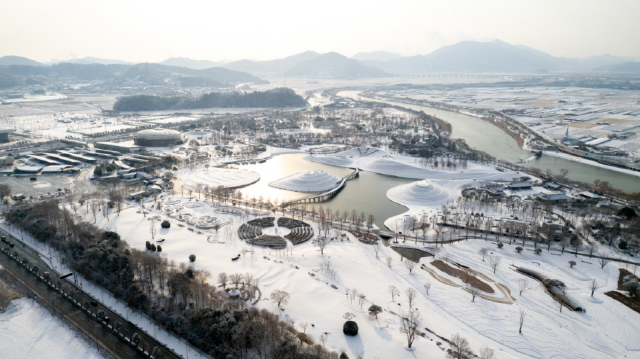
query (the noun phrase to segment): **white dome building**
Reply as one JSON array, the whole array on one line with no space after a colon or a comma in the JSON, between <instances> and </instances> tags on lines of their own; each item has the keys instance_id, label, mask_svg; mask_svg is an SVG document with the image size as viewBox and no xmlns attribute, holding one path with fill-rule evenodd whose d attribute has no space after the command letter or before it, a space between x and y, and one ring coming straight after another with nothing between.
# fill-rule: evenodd
<instances>
[{"instance_id":1,"label":"white dome building","mask_svg":"<svg viewBox=\"0 0 640 359\"><path fill-rule=\"evenodd\" d=\"M139 146L152 147L161 147L174 145L182 143L182 137L179 131L168 129L163 129L148 129L137 132L134 136L134 143Z\"/></svg>"}]
</instances>

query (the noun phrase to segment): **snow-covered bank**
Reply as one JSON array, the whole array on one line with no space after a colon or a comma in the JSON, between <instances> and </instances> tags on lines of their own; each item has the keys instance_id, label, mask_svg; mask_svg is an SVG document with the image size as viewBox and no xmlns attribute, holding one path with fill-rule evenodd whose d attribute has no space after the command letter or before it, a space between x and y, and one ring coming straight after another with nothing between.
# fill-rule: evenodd
<instances>
[{"instance_id":1,"label":"snow-covered bank","mask_svg":"<svg viewBox=\"0 0 640 359\"><path fill-rule=\"evenodd\" d=\"M80 337L70 328L39 305L35 300L24 298L14 299L0 316L0 357L7 359L39 358L56 359L76 358L81 359L100 359L104 358L97 350L95 345L91 345Z\"/></svg>"},{"instance_id":2,"label":"snow-covered bank","mask_svg":"<svg viewBox=\"0 0 640 359\"><path fill-rule=\"evenodd\" d=\"M550 156L585 164L610 170L638 177L640 177L640 172L630 170L613 166L609 166L598 162L574 156L560 152L554 151L543 151L543 154Z\"/></svg>"}]
</instances>

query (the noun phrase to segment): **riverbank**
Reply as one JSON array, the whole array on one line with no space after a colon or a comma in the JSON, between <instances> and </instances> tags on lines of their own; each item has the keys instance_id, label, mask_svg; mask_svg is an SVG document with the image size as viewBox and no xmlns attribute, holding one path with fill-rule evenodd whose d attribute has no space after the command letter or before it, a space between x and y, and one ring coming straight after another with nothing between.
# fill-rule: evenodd
<instances>
[{"instance_id":1,"label":"riverbank","mask_svg":"<svg viewBox=\"0 0 640 359\"><path fill-rule=\"evenodd\" d=\"M452 138L462 138L472 147L478 150L486 152L501 161L519 165L528 168L536 168L543 171L549 170L556 175L560 175L562 169L568 170L567 179L573 182L580 182L591 187L595 180L606 181L617 190L628 193L639 192L638 177L616 168L601 166L597 166L570 158L554 156L543 156L527 163L521 163L531 156L531 150L519 147L517 142L513 141L513 137L493 124L489 124L477 115L471 115L465 110L454 110L440 106L431 107L412 103L403 103L395 101L380 99L366 98L359 95L360 91L339 91L337 95L363 101L375 101L408 108L417 111L422 111L430 115L439 117L453 125Z\"/></svg>"}]
</instances>

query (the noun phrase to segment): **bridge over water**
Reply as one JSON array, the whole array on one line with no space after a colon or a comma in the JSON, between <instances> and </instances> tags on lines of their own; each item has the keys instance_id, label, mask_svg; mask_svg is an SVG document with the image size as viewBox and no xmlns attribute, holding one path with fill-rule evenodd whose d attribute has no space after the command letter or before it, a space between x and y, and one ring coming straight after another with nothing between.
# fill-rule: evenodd
<instances>
[{"instance_id":1,"label":"bridge over water","mask_svg":"<svg viewBox=\"0 0 640 359\"><path fill-rule=\"evenodd\" d=\"M292 204L310 202L322 201L330 198L337 194L346 184L347 181L359 176L359 169L355 168L353 172L341 179L341 181L333 188L325 192L295 200L287 202L282 205L284 207L288 206Z\"/></svg>"}]
</instances>

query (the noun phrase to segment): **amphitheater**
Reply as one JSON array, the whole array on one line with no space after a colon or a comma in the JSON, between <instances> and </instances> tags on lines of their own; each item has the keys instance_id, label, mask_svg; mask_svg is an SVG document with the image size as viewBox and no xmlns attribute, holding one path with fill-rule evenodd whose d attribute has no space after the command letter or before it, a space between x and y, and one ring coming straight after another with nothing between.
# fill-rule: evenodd
<instances>
[{"instance_id":1,"label":"amphitheater","mask_svg":"<svg viewBox=\"0 0 640 359\"><path fill-rule=\"evenodd\" d=\"M291 218L285 217L278 218L276 227L288 229L289 233L283 236L267 234L262 230L275 226L275 217L265 217L250 221L241 225L238 230L238 234L239 238L253 245L263 246L275 249L284 249L287 245L285 238L291 241L295 245L303 243L307 241L313 237L314 232L310 225L305 222Z\"/></svg>"},{"instance_id":2,"label":"amphitheater","mask_svg":"<svg viewBox=\"0 0 640 359\"><path fill-rule=\"evenodd\" d=\"M207 186L211 188L216 188L220 186L228 188L233 188L246 186L254 183L260 180L260 175L255 172L242 169L216 168L210 168L208 169L202 169L189 174L188 176L184 176L183 180L189 185L196 186Z\"/></svg>"}]
</instances>

